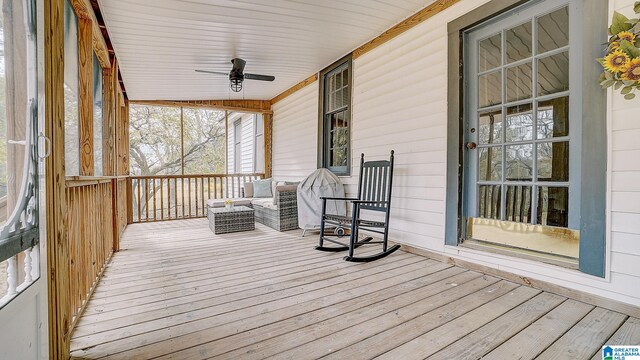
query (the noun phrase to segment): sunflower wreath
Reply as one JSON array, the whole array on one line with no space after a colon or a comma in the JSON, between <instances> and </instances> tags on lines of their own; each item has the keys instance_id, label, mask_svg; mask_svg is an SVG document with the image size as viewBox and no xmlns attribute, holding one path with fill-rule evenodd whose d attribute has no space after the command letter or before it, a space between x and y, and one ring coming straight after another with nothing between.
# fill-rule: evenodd
<instances>
[{"instance_id":1,"label":"sunflower wreath","mask_svg":"<svg viewBox=\"0 0 640 360\"><path fill-rule=\"evenodd\" d=\"M602 64L604 71L600 79L600 83L603 88L608 88L613 86L615 90L619 90L623 94L625 99L630 100L635 98L635 92L640 89L640 19L636 18L630 19L615 11L613 18L611 27L609 29L609 39L605 57L597 60ZM636 1L634 7L635 13L640 15L640 1Z\"/></svg>"}]
</instances>

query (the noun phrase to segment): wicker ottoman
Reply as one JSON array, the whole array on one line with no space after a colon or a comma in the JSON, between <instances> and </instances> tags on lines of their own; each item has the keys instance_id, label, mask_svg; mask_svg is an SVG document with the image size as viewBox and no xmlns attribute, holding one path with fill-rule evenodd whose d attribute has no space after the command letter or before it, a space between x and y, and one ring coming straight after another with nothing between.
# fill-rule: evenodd
<instances>
[{"instance_id":1,"label":"wicker ottoman","mask_svg":"<svg viewBox=\"0 0 640 360\"><path fill-rule=\"evenodd\" d=\"M209 208L207 214L210 229L216 234L221 234L235 232L255 230L255 219L254 210L245 206L235 206L231 209L223 208Z\"/></svg>"}]
</instances>

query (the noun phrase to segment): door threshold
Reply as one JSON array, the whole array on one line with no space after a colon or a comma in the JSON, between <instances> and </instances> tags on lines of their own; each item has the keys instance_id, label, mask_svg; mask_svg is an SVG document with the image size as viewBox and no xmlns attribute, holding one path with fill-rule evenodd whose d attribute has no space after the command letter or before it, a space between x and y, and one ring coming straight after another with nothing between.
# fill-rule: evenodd
<instances>
[{"instance_id":1,"label":"door threshold","mask_svg":"<svg viewBox=\"0 0 640 360\"><path fill-rule=\"evenodd\" d=\"M574 258L560 255L547 253L500 244L477 240L469 239L471 240L464 240L459 246L475 250L514 257L529 260L537 261L566 268L577 270L579 267L578 262L578 258Z\"/></svg>"}]
</instances>

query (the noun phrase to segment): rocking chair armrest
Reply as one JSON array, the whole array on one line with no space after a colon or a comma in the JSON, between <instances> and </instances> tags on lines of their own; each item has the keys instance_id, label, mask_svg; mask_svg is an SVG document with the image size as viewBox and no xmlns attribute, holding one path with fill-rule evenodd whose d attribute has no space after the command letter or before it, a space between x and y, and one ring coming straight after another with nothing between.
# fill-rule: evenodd
<instances>
[{"instance_id":1,"label":"rocking chair armrest","mask_svg":"<svg viewBox=\"0 0 640 360\"><path fill-rule=\"evenodd\" d=\"M355 204L377 204L382 205L387 204L387 201L382 201L364 200L353 200L352 202Z\"/></svg>"},{"instance_id":2,"label":"rocking chair armrest","mask_svg":"<svg viewBox=\"0 0 640 360\"><path fill-rule=\"evenodd\" d=\"M321 200L340 200L351 201L355 201L359 199L355 198L351 198L333 197L320 197Z\"/></svg>"}]
</instances>

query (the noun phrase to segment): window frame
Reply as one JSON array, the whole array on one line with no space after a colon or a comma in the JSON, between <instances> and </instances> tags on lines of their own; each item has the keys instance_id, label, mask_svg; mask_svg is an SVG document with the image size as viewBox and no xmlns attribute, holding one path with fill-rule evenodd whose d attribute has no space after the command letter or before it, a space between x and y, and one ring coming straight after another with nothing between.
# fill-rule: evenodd
<instances>
[{"instance_id":1,"label":"window frame","mask_svg":"<svg viewBox=\"0 0 640 360\"><path fill-rule=\"evenodd\" d=\"M319 101L318 124L318 148L317 155L318 157L317 168L327 168L335 174L339 176L351 176L351 138L352 116L353 80L353 68L352 55L348 54L324 69L319 74ZM342 111L346 111L347 133L347 142L346 151L347 163L344 169L329 166L329 145L329 128L327 125L327 115ZM337 69L346 65L348 72L348 95L347 104L340 109L335 109L330 113L325 112L328 96L326 82L329 76Z\"/></svg>"},{"instance_id":2,"label":"window frame","mask_svg":"<svg viewBox=\"0 0 640 360\"><path fill-rule=\"evenodd\" d=\"M578 48L577 52L582 62L575 65L582 82L581 92L576 92L574 115L582 119L582 139L590 139L581 143L581 162L589 161L589 166L581 166L579 173L574 175L579 176L582 181L579 187L575 190L580 198L580 221L579 270L584 273L599 277L605 277L606 261L606 193L607 189L606 170L607 163L606 114L606 93L600 88L598 78L601 71L596 62L587 60L599 57L601 48L592 44L606 43L607 37L607 3L596 0L565 0L572 10L572 18L581 20L570 26L577 28L569 30L581 35L573 38L571 46ZM466 165L464 135L466 101L463 90L469 83L465 77L464 44L463 32L485 22L498 18L506 12L526 3L536 4L544 0L493 0L448 23L448 78L447 179L445 229L445 245L458 246L463 239L466 220L463 210L465 196L463 174Z\"/></svg>"}]
</instances>

